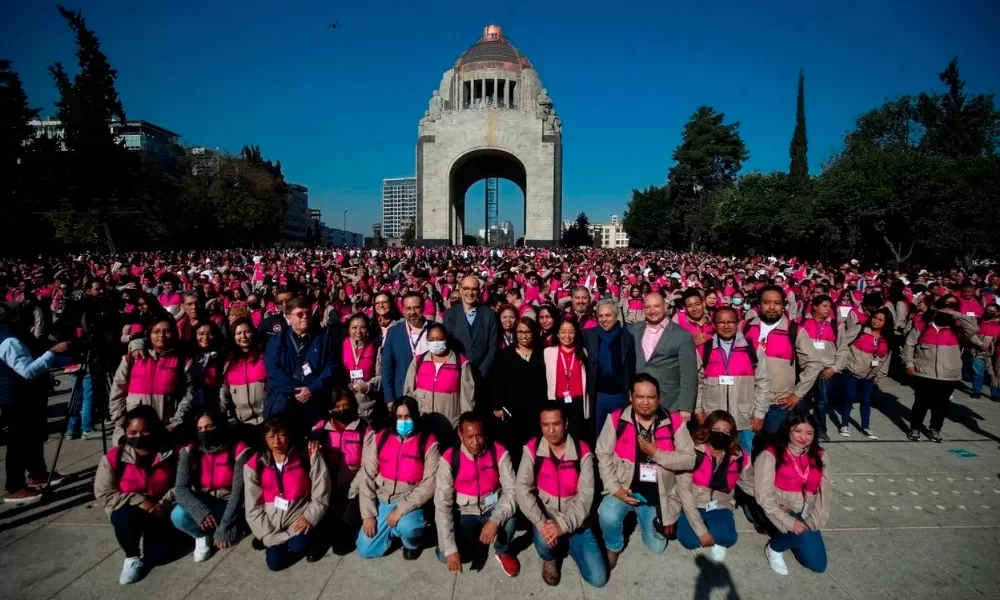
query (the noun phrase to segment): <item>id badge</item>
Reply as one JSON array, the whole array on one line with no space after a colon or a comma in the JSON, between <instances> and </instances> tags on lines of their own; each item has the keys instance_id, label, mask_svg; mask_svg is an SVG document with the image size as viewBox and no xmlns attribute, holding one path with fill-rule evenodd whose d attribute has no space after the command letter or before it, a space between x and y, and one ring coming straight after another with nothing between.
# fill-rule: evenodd
<instances>
[{"instance_id":1,"label":"id badge","mask_svg":"<svg viewBox=\"0 0 1000 600\"><path fill-rule=\"evenodd\" d=\"M310 365L308 364L310 363L303 363L302 366L302 372L304 376L308 376L312 374L312 370Z\"/></svg>"},{"instance_id":2,"label":"id badge","mask_svg":"<svg viewBox=\"0 0 1000 600\"><path fill-rule=\"evenodd\" d=\"M819 350L825 350L825 346L826 342L824 341L813 341L813 345L814 349Z\"/></svg>"},{"instance_id":3,"label":"id badge","mask_svg":"<svg viewBox=\"0 0 1000 600\"><path fill-rule=\"evenodd\" d=\"M655 464L645 463L640 463L640 476L639 478L640 482L653 483L657 482L657 468Z\"/></svg>"},{"instance_id":4,"label":"id badge","mask_svg":"<svg viewBox=\"0 0 1000 600\"><path fill-rule=\"evenodd\" d=\"M718 509L718 502L715 500L711 500L706 504L705 508L706 512L708 512L713 511Z\"/></svg>"},{"instance_id":5,"label":"id badge","mask_svg":"<svg viewBox=\"0 0 1000 600\"><path fill-rule=\"evenodd\" d=\"M290 505L289 501L279 496L275 496L274 500L274 504L275 508L282 511L286 511L289 509Z\"/></svg>"},{"instance_id":6,"label":"id badge","mask_svg":"<svg viewBox=\"0 0 1000 600\"><path fill-rule=\"evenodd\" d=\"M731 386L735 384L735 376L727 375L719 375L719 385L724 386Z\"/></svg>"},{"instance_id":7,"label":"id badge","mask_svg":"<svg viewBox=\"0 0 1000 600\"><path fill-rule=\"evenodd\" d=\"M569 391L565 391L563 395L563 399L564 403L569 404L573 403L573 399Z\"/></svg>"},{"instance_id":8,"label":"id badge","mask_svg":"<svg viewBox=\"0 0 1000 600\"><path fill-rule=\"evenodd\" d=\"M966 312L965 315L968 317L976 317L976 313L971 311L970 312Z\"/></svg>"},{"instance_id":9,"label":"id badge","mask_svg":"<svg viewBox=\"0 0 1000 600\"><path fill-rule=\"evenodd\" d=\"M352 382L357 382L363 380L364 376L363 374L363 370L357 369L350 371L349 375Z\"/></svg>"},{"instance_id":10,"label":"id badge","mask_svg":"<svg viewBox=\"0 0 1000 600\"><path fill-rule=\"evenodd\" d=\"M808 504L804 504L802 510L800 514L801 515L801 519L804 520L807 518L809 512L809 508L810 508Z\"/></svg>"},{"instance_id":11,"label":"id badge","mask_svg":"<svg viewBox=\"0 0 1000 600\"><path fill-rule=\"evenodd\" d=\"M840 306L842 307L838 307L839 313L841 318L846 318L850 312L851 311L851 307L847 306Z\"/></svg>"},{"instance_id":12,"label":"id badge","mask_svg":"<svg viewBox=\"0 0 1000 600\"><path fill-rule=\"evenodd\" d=\"M881 362L877 359L873 359L872 361L871 359L871 367L878 367L880 363Z\"/></svg>"},{"instance_id":13,"label":"id badge","mask_svg":"<svg viewBox=\"0 0 1000 600\"><path fill-rule=\"evenodd\" d=\"M497 504L499 500L499 492L493 492L485 497L483 502L484 504L484 508L491 508Z\"/></svg>"}]
</instances>

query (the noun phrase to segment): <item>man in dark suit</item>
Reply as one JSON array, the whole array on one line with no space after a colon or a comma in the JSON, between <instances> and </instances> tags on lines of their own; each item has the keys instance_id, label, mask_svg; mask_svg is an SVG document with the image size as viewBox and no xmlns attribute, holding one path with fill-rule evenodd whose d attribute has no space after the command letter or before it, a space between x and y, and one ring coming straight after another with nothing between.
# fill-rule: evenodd
<instances>
[{"instance_id":1,"label":"man in dark suit","mask_svg":"<svg viewBox=\"0 0 1000 600\"><path fill-rule=\"evenodd\" d=\"M407 371L415 356L424 354L427 350L426 330L429 323L423 315L423 297L419 292L411 291L402 296L404 319L389 327L386 334L382 349L382 386L386 403L391 403L403 394L404 383Z\"/></svg>"},{"instance_id":2,"label":"man in dark suit","mask_svg":"<svg viewBox=\"0 0 1000 600\"><path fill-rule=\"evenodd\" d=\"M614 299L602 299L597 304L597 313L598 327L586 330L582 333L587 351L587 396L592 404L590 413L595 416L596 436L599 436L608 415L616 409L623 408L629 404L628 394L636 367L636 352L634 340L631 333L621 325L618 319L619 307Z\"/></svg>"},{"instance_id":3,"label":"man in dark suit","mask_svg":"<svg viewBox=\"0 0 1000 600\"><path fill-rule=\"evenodd\" d=\"M490 307L480 303L481 284L475 276L466 276L460 284L461 303L452 306L444 313L444 325L452 339L456 351L464 355L476 369L481 381L489 380L498 347L498 328L496 315Z\"/></svg>"},{"instance_id":4,"label":"man in dark suit","mask_svg":"<svg viewBox=\"0 0 1000 600\"><path fill-rule=\"evenodd\" d=\"M651 292L644 297L645 321L634 324L632 329L636 359L636 373L647 373L656 378L660 385L661 405L665 408L678 411L688 420L694 410L697 393L697 367L694 340L689 332L667 319L666 302L661 292Z\"/></svg>"}]
</instances>

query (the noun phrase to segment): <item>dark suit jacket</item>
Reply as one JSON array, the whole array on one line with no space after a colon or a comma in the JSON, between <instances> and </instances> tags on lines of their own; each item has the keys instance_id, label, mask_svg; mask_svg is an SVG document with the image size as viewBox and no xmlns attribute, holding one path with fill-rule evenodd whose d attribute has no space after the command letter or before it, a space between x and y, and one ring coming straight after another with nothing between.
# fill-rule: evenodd
<instances>
[{"instance_id":1,"label":"dark suit jacket","mask_svg":"<svg viewBox=\"0 0 1000 600\"><path fill-rule=\"evenodd\" d=\"M642 350L642 340L646 325L645 321L634 324L632 329L636 360L636 373L647 373L655 377L659 383L661 396L660 400L663 407L673 410L693 412L695 407L698 383L695 345L691 333L665 318L664 323L665 328L648 362Z\"/></svg>"},{"instance_id":2,"label":"dark suit jacket","mask_svg":"<svg viewBox=\"0 0 1000 600\"><path fill-rule=\"evenodd\" d=\"M477 306L476 316L470 328L462 304L460 303L449 308L444 314L444 325L448 332L455 350L465 356L469 362L473 364L481 377L485 380L491 373L498 348L498 326L496 314L490 307L482 304Z\"/></svg>"},{"instance_id":3,"label":"dark suit jacket","mask_svg":"<svg viewBox=\"0 0 1000 600\"><path fill-rule=\"evenodd\" d=\"M382 349L382 362L381 366L382 384L385 402L390 403L399 397L403 395L404 382L407 371L414 357L412 347L410 343L408 326L405 319L401 319L387 329ZM425 321L425 328L430 325L432 321Z\"/></svg>"},{"instance_id":4,"label":"dark suit jacket","mask_svg":"<svg viewBox=\"0 0 1000 600\"><path fill-rule=\"evenodd\" d=\"M584 341L587 352L587 387L588 397L596 406L596 387L599 371L599 343L598 328L591 328L583 332ZM618 339L621 345L621 353L622 361L621 372L623 380L622 388L625 393L629 391L636 370L636 350L634 340L628 328L623 325Z\"/></svg>"}]
</instances>

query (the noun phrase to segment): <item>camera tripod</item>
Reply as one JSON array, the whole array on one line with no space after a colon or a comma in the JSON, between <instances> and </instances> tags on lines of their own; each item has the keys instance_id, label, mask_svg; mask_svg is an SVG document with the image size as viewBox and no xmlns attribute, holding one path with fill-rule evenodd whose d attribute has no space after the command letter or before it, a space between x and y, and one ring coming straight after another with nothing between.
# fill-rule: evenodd
<instances>
[{"instance_id":1,"label":"camera tripod","mask_svg":"<svg viewBox=\"0 0 1000 600\"><path fill-rule=\"evenodd\" d=\"M51 484L58 462L61 451L66 435L69 421L83 401L83 389L85 377L91 375L91 368L92 350L88 349L79 369L75 372L76 378L72 387L70 399L66 414L61 427L59 440L45 486L42 491L43 496L51 491ZM106 435L105 420L102 415L100 419L101 436L103 451L106 456L108 449ZM103 385L106 391L105 398L110 396L110 382L105 375L102 382L92 382L92 385Z\"/></svg>"}]
</instances>

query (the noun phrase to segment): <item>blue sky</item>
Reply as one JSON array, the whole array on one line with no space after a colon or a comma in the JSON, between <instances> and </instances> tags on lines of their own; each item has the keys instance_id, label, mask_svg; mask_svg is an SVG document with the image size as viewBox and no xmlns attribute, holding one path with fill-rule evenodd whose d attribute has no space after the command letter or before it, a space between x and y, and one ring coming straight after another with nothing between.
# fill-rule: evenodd
<instances>
[{"instance_id":1,"label":"blue sky","mask_svg":"<svg viewBox=\"0 0 1000 600\"><path fill-rule=\"evenodd\" d=\"M1000 90L1000 36L989 29L1000 22L1000 3L985 1L689 2L613 2L482 3L435 0L342 3L326 2L67 0L69 7L81 8L119 76L117 86L129 117L148 120L180 133L184 143L236 151L244 144L259 144L265 156L281 160L288 179L310 187L310 204L323 209L327 223L339 227L348 208L348 228L371 234L370 223L380 220L380 179L413 174L417 123L443 73L490 23L500 24L511 41L534 62L564 124L564 216L585 210L595 222L623 212L632 189L664 183L684 122L699 105L708 104L725 113L727 121L738 121L751 154L743 172L785 170L794 121L796 76L805 68L809 163L813 174L840 146L842 136L860 114L891 97L939 88L936 76L956 54L971 92ZM57 60L75 68L73 38L51 2L7 0L0 9L0 58L9 58L23 79L32 105L52 115L56 93L46 67ZM523 198L515 186L501 185L500 215L522 229ZM483 220L483 188L478 184L468 194L469 229ZM325 24L333 19L341 26L332 32Z\"/></svg>"}]
</instances>

